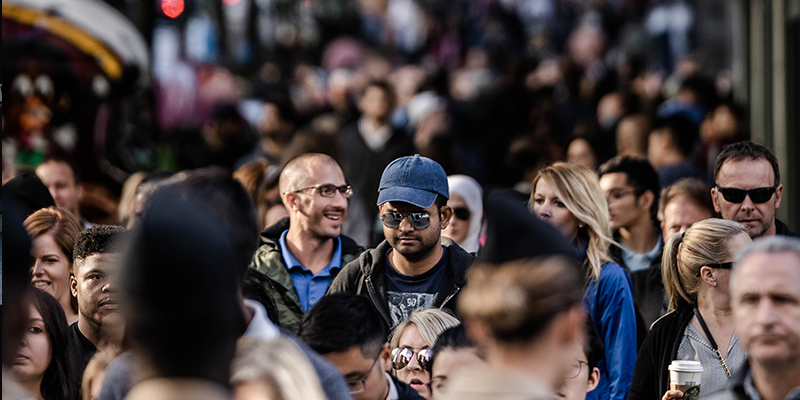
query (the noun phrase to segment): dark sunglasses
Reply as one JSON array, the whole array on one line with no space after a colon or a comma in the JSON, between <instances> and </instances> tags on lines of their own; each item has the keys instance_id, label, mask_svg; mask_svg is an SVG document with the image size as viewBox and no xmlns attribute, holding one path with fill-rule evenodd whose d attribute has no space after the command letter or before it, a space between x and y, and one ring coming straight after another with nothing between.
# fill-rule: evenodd
<instances>
[{"instance_id":1,"label":"dark sunglasses","mask_svg":"<svg viewBox=\"0 0 800 400\"><path fill-rule=\"evenodd\" d=\"M392 229L396 229L405 217L407 216L412 227L418 230L426 230L430 225L430 217L427 213L421 212L400 212L394 211L382 214L380 218L385 226Z\"/></svg>"},{"instance_id":2,"label":"dark sunglasses","mask_svg":"<svg viewBox=\"0 0 800 400\"><path fill-rule=\"evenodd\" d=\"M725 200L732 203L741 203L745 200L746 196L749 196L752 202L758 204L763 203L768 201L776 191L777 187L764 187L747 190L735 188L729 188L717 187L717 189L722 195Z\"/></svg>"},{"instance_id":3,"label":"dark sunglasses","mask_svg":"<svg viewBox=\"0 0 800 400\"><path fill-rule=\"evenodd\" d=\"M469 209L465 207L457 207L453 209L455 217L459 219L459 220L466 221L470 219L471 213Z\"/></svg>"},{"instance_id":4,"label":"dark sunglasses","mask_svg":"<svg viewBox=\"0 0 800 400\"><path fill-rule=\"evenodd\" d=\"M351 185L344 185L338 186L331 184L323 184L325 185L320 185L302 188L291 191L293 193L298 193L310 189L317 190L322 197L330 198L334 197L338 190L345 198L351 197L353 193Z\"/></svg>"},{"instance_id":5,"label":"dark sunglasses","mask_svg":"<svg viewBox=\"0 0 800 400\"><path fill-rule=\"evenodd\" d=\"M733 261L729 261L731 262L719 263L715 265L707 265L712 268L725 269L732 269L733 265ZM700 276L700 272L697 272L696 275L698 277Z\"/></svg>"},{"instance_id":6,"label":"dark sunglasses","mask_svg":"<svg viewBox=\"0 0 800 400\"><path fill-rule=\"evenodd\" d=\"M396 348L392 350L392 366L396 371L406 367L411 361L415 353L414 349L407 347L402 347L400 348ZM431 362L433 355L433 350L429 349L422 349L417 352L417 360L422 369L430 372Z\"/></svg>"}]
</instances>

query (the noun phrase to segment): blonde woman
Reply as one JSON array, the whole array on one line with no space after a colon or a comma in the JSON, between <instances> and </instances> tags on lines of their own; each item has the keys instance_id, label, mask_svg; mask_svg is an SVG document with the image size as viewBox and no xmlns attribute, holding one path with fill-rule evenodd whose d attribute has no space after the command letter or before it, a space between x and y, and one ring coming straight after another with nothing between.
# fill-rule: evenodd
<instances>
[{"instance_id":1,"label":"blonde woman","mask_svg":"<svg viewBox=\"0 0 800 400\"><path fill-rule=\"evenodd\" d=\"M728 285L732 261L737 251L752 241L744 226L736 222L719 219L707 219L695 223L686 232L673 234L665 244L662 262L662 276L669 302L669 312L654 323L642 346L634 372L634 381L628 398L632 400L643 399L682 397L682 393L669 390L669 376L668 367L672 360L692 360L701 362L704 370L701 379L701 396L725 388L734 374L746 364L746 354L738 343L729 302L730 298Z\"/></svg>"},{"instance_id":2,"label":"blonde woman","mask_svg":"<svg viewBox=\"0 0 800 400\"><path fill-rule=\"evenodd\" d=\"M582 262L587 284L582 304L592 319L594 329L603 340L605 353L597 365L601 372L601 378L599 386L587 395L587 399L607 399L624 400L631 383L637 352L636 322L630 278L622 267L610 260L609 247L613 242L610 233L607 204L596 174L588 168L580 165L558 162L540 171L533 181L529 206L536 216L556 227L568 241L574 244L576 254Z\"/></svg>"},{"instance_id":3,"label":"blonde woman","mask_svg":"<svg viewBox=\"0 0 800 400\"><path fill-rule=\"evenodd\" d=\"M390 343L392 350L392 366L399 380L410 385L424 398L431 399L431 394L428 387L430 380L430 366L433 353L433 348L439 335L447 329L459 325L460 321L446 311L438 309L428 309L413 312L408 319L396 327L390 335Z\"/></svg>"},{"instance_id":4,"label":"blonde woman","mask_svg":"<svg viewBox=\"0 0 800 400\"><path fill-rule=\"evenodd\" d=\"M293 342L284 335L272 341L264 341L251 337L242 337L237 344L236 355L232 363L231 382L236 400L292 400L296 399L313 400L326 400L325 395L313 367L301 349Z\"/></svg>"}]
</instances>

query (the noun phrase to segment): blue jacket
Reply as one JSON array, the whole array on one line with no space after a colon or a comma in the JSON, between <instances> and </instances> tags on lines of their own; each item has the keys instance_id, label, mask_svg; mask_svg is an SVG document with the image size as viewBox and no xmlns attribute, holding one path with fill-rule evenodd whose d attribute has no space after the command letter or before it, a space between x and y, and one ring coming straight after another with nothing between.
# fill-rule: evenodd
<instances>
[{"instance_id":1,"label":"blue jacket","mask_svg":"<svg viewBox=\"0 0 800 400\"><path fill-rule=\"evenodd\" d=\"M626 271L616 263L610 262L603 265L599 280L593 280L588 284L582 304L592 319L594 329L604 343L605 357L599 361L597 366L602 373L598 387L587 395L587 400L625 400L632 381L637 352L637 326L633 300L631 280Z\"/></svg>"}]
</instances>

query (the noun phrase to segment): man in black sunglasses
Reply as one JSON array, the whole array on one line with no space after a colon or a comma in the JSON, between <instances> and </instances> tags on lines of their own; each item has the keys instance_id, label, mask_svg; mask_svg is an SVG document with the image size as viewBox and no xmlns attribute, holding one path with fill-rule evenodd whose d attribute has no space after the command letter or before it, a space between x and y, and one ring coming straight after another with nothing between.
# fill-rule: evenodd
<instances>
[{"instance_id":1,"label":"man in black sunglasses","mask_svg":"<svg viewBox=\"0 0 800 400\"><path fill-rule=\"evenodd\" d=\"M465 281L466 270L473 263L473 257L449 238L441 236L442 230L446 228L453 213L452 208L446 205L449 195L447 176L440 165L431 159L417 155L396 159L386 167L381 178L377 203L386 239L376 248L361 254L358 259L346 265L331 285L331 292L345 292L368 295L388 325L393 328L408 318L411 312L419 308L447 308L455 311L456 297Z\"/></svg>"},{"instance_id":2,"label":"man in black sunglasses","mask_svg":"<svg viewBox=\"0 0 800 400\"><path fill-rule=\"evenodd\" d=\"M742 141L725 147L716 159L714 167L714 177L716 184L711 190L715 210L721 214L722 218L735 221L745 225L748 233L752 239L774 235L796 236L785 224L775 218L775 212L780 207L783 187L780 183L780 173L777 158L769 149L762 145L751 141Z\"/></svg>"},{"instance_id":3,"label":"man in black sunglasses","mask_svg":"<svg viewBox=\"0 0 800 400\"><path fill-rule=\"evenodd\" d=\"M325 295L332 280L346 263L355 259L364 249L351 239L341 234L348 210L348 199L352 194L352 189L346 182L341 169L334 159L324 154L308 153L293 159L284 167L279 178L279 186L284 205L289 213L288 217L265 229L261 234L261 245L254 255L250 272L268 291L278 310L280 324L292 333L296 333L304 313Z\"/></svg>"}]
</instances>

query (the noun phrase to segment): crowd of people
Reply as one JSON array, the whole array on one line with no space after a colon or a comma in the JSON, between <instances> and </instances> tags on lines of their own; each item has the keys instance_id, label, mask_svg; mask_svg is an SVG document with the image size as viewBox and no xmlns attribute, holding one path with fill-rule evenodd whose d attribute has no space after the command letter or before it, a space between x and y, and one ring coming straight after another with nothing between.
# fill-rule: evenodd
<instances>
[{"instance_id":1,"label":"crowd of people","mask_svg":"<svg viewBox=\"0 0 800 400\"><path fill-rule=\"evenodd\" d=\"M135 172L125 180L115 216L96 221L86 209L87 186L74 159L58 151L49 152L29 171L3 168L5 303L3 315L3 397L55 400L278 399L434 400L463 399L670 400L692 396L671 386L670 365L675 360L698 361L702 367L699 397L713 399L800 400L800 239L775 214L782 204L783 186L777 158L767 147L749 140L741 112L723 78L703 76L700 61L687 51L687 10L683 2L659 2L646 7L630 2L580 2L432 1L429 8L398 0L400 14L370 7L380 2L361 1L362 37L331 40L318 67L291 59L263 64L244 99L228 70L204 66L196 101L182 101L186 70L155 67L161 129L170 132L163 171ZM643 29L656 38L657 63L640 42ZM181 110L203 125L195 132L182 130ZM616 23L638 19L646 28L621 29ZM309 18L294 21L307 35Z\"/></svg>"},{"instance_id":2,"label":"crowd of people","mask_svg":"<svg viewBox=\"0 0 800 400\"><path fill-rule=\"evenodd\" d=\"M377 246L364 246L344 234L355 192L335 158L312 152L295 157L275 173L284 217L265 229L247 182L219 166L144 177L132 191L132 213L117 225L90 225L65 208L79 202L80 189L47 184L73 170L64 159L47 159L34 174L22 174L3 186L6 213L18 216L22 244L5 269L18 269L17 322L8 317L15 338L4 364L4 398L71 399L380 399L677 399L685 396L669 380L673 360L693 360L701 364L700 397L796 400L800 388L800 239L775 217L783 189L774 153L760 144L745 140L724 147L715 161L714 186L688 175L661 189L658 174L646 158L620 155L597 168L559 161L536 171L527 200L514 190L494 190L485 197L478 182L465 175L448 176L440 163L418 154L393 159L380 174L375 203L384 238Z\"/></svg>"}]
</instances>

